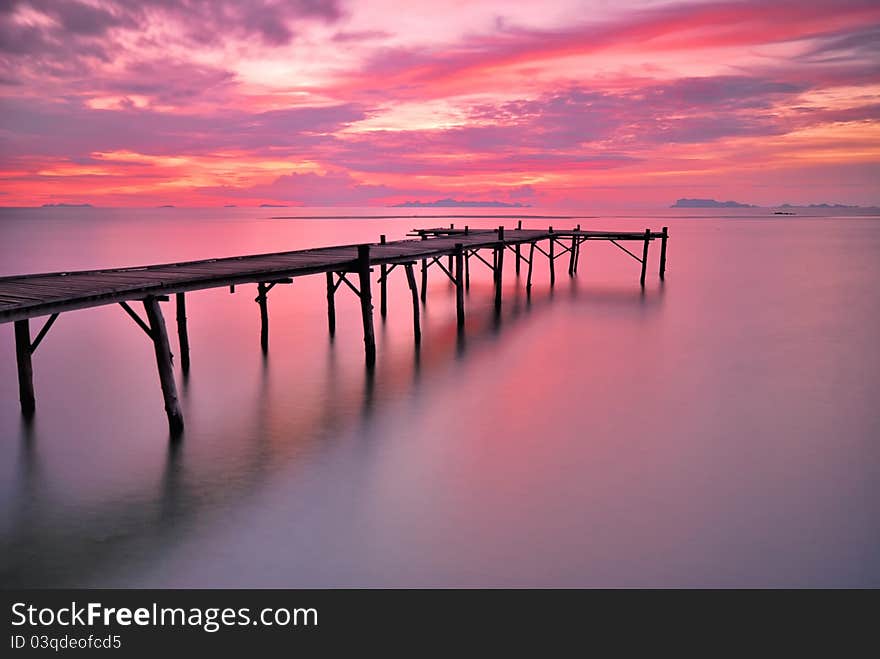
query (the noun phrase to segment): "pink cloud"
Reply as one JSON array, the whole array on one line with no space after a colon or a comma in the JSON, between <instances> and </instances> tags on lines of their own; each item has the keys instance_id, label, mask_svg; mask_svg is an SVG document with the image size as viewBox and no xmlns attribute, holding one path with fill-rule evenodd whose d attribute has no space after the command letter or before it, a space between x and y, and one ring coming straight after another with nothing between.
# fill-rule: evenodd
<instances>
[{"instance_id":1,"label":"pink cloud","mask_svg":"<svg viewBox=\"0 0 880 659\"><path fill-rule=\"evenodd\" d=\"M314 0L146 0L137 4L118 0L17 0L0 5L0 194L17 204L62 192L123 203L145 203L171 187L189 202L231 200L358 204L441 197L510 199L522 194L546 204L653 185L725 185L736 177L741 185L797 180L785 172L804 172L804 193L816 182L833 181L854 199L877 193L850 169L871 172L880 158L877 142L880 100L877 83L880 6L875 0L694 1L656 6L617 4L600 19L582 20L548 2L547 13L566 17L533 25L502 18L472 25L434 14L436 24L412 28L400 14L360 20L372 8L364 3ZM845 187L844 170L860 187Z\"/></svg>"}]
</instances>

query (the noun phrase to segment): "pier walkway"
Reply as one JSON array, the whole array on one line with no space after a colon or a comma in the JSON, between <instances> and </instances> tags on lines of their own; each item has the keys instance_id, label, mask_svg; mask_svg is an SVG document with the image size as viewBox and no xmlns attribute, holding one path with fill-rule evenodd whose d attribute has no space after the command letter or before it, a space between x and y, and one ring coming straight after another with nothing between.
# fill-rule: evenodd
<instances>
[{"instance_id":1,"label":"pier walkway","mask_svg":"<svg viewBox=\"0 0 880 659\"><path fill-rule=\"evenodd\" d=\"M520 221L516 228L479 229L447 227L414 229L406 240L386 241L383 235L377 243L330 247L127 268L34 274L0 277L0 323L14 322L20 398L23 415L31 417L35 409L31 357L59 315L64 312L118 303L154 344L161 386L172 435L183 430L183 419L177 398L168 333L159 303L175 297L181 369L189 371L189 344L186 322L185 293L203 289L256 283L261 319L261 347L268 350L268 294L275 285L292 283L294 277L324 273L327 281L328 324L331 336L335 331L335 293L343 283L360 298L367 366L375 364L376 350L373 326L372 271L379 269L380 312L384 318L387 308L386 280L393 270L404 269L412 295L414 340L421 342L419 300L426 301L428 271L434 266L455 284L458 327L464 327L464 296L470 282L470 263L475 258L493 271L496 310L501 308L504 253L512 253L517 276L524 265L527 269L526 289L531 290L535 252L548 259L551 285L555 282L557 259L567 256L567 274L576 275L581 247L590 240L609 241L640 263L640 283L644 288L649 246L653 240L661 240L659 276L665 278L667 231L622 232L573 229L523 229ZM29 320L49 316L33 339ZM621 242L641 242L641 255L628 249ZM131 307L130 302L143 303L145 319ZM421 287L417 283L414 268L421 263Z\"/></svg>"}]
</instances>

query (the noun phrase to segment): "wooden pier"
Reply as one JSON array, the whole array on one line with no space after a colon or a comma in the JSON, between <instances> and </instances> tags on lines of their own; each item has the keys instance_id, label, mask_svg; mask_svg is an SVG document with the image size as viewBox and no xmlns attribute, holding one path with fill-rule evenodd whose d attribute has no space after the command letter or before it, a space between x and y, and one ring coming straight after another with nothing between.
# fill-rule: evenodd
<instances>
[{"instance_id":1,"label":"wooden pier","mask_svg":"<svg viewBox=\"0 0 880 659\"><path fill-rule=\"evenodd\" d=\"M598 240L610 242L640 264L640 285L644 288L650 242L661 240L659 274L661 281L665 276L668 229L656 232L587 231L578 226L572 229L523 229L520 221L515 228L478 229L447 227L415 229L407 240L389 241L382 235L378 243L351 245L137 267L0 277L0 323L13 322L21 409L26 418L35 413L32 356L60 313L118 303L153 343L166 412L172 436L181 434L184 425L173 373L172 354L164 317L159 303L174 295L181 368L185 374L190 367L185 294L190 291L255 283L261 322L260 349L267 352L269 336L268 297L274 286L293 283L295 277L325 273L326 278L329 334L335 335L335 294L343 284L360 299L366 363L371 368L376 360L372 294L373 267L379 268L380 312L384 318L387 308L387 279L398 267L404 271L412 296L414 341L421 342L420 302L425 303L429 270L434 266L456 286L457 327L465 327L465 292L469 289L471 260L489 267L493 274L495 309L501 310L505 252L512 252L517 277L523 264L527 269L526 290L530 293L536 253L548 259L551 285L555 284L557 259L568 256L568 276L576 275L583 244ZM49 316L33 339L30 318ZM642 243L641 256L623 246L622 242ZM145 319L131 306L132 301L143 305ZM414 267L420 266L421 288L419 292Z\"/></svg>"}]
</instances>

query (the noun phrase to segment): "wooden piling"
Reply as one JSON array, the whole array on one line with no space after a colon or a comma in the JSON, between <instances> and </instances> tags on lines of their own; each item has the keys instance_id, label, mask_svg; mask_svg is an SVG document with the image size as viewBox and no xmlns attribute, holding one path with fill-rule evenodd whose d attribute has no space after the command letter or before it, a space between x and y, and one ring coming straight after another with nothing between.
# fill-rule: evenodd
<instances>
[{"instance_id":1,"label":"wooden piling","mask_svg":"<svg viewBox=\"0 0 880 659\"><path fill-rule=\"evenodd\" d=\"M554 253L555 245L555 239L553 235L552 236L553 231L551 226L548 232L551 234L549 240L549 258L550 276L550 280L551 288L555 283L555 257Z\"/></svg>"},{"instance_id":2,"label":"wooden piling","mask_svg":"<svg viewBox=\"0 0 880 659\"><path fill-rule=\"evenodd\" d=\"M181 360L181 369L184 374L188 373L190 366L190 354L188 336L186 312L185 293L181 292L176 294L176 319Z\"/></svg>"},{"instance_id":3,"label":"wooden piling","mask_svg":"<svg viewBox=\"0 0 880 659\"><path fill-rule=\"evenodd\" d=\"M470 250L465 250L464 264L465 272L465 290L469 291L470 286L470 282L469 261L471 257Z\"/></svg>"},{"instance_id":4,"label":"wooden piling","mask_svg":"<svg viewBox=\"0 0 880 659\"><path fill-rule=\"evenodd\" d=\"M666 255L668 235L668 227L663 226L662 229L661 249L659 271L659 276L661 281L665 279L666 259Z\"/></svg>"},{"instance_id":5,"label":"wooden piling","mask_svg":"<svg viewBox=\"0 0 880 659\"><path fill-rule=\"evenodd\" d=\"M268 320L267 297L267 285L261 281L258 285L258 295L256 300L260 308L261 330L261 349L266 354L268 350Z\"/></svg>"},{"instance_id":6,"label":"wooden piling","mask_svg":"<svg viewBox=\"0 0 880 659\"><path fill-rule=\"evenodd\" d=\"M388 269L387 265L383 264L380 267L380 314L383 319L386 317L387 311L387 279ZM380 244L386 244L386 235L380 235Z\"/></svg>"},{"instance_id":7,"label":"wooden piling","mask_svg":"<svg viewBox=\"0 0 880 659\"><path fill-rule=\"evenodd\" d=\"M30 418L35 410L35 400L33 382L32 357L29 326L29 319L14 321L14 328L18 374L20 404L22 413L25 417Z\"/></svg>"},{"instance_id":8,"label":"wooden piling","mask_svg":"<svg viewBox=\"0 0 880 659\"><path fill-rule=\"evenodd\" d=\"M645 285L645 280L649 246L650 242L650 230L646 228L645 234L641 267L640 285L643 289Z\"/></svg>"},{"instance_id":9,"label":"wooden piling","mask_svg":"<svg viewBox=\"0 0 880 659\"><path fill-rule=\"evenodd\" d=\"M527 277L527 292L530 292L532 285L532 276L533 266L535 247L536 243L531 241L529 255Z\"/></svg>"},{"instance_id":10,"label":"wooden piling","mask_svg":"<svg viewBox=\"0 0 880 659\"><path fill-rule=\"evenodd\" d=\"M495 249L495 268L494 272L495 278L495 298L494 303L496 311L500 310L502 302L503 266L503 260L505 247L503 242L504 238L504 226L499 226L498 231L499 244Z\"/></svg>"},{"instance_id":11,"label":"wooden piling","mask_svg":"<svg viewBox=\"0 0 880 659\"><path fill-rule=\"evenodd\" d=\"M454 254L449 254L447 261L447 270L451 273L453 272L454 264ZM455 225L452 222L449 226L450 230L454 230Z\"/></svg>"},{"instance_id":12,"label":"wooden piling","mask_svg":"<svg viewBox=\"0 0 880 659\"><path fill-rule=\"evenodd\" d=\"M521 244L517 243L515 246L515 274L518 278L520 276L521 264L520 265L521 257ZM522 221L518 220L516 230L522 230Z\"/></svg>"},{"instance_id":13,"label":"wooden piling","mask_svg":"<svg viewBox=\"0 0 880 659\"><path fill-rule=\"evenodd\" d=\"M376 356L376 348L373 321L370 273L370 245L358 245L357 269L359 280L359 288L364 335L366 364L371 367L375 364Z\"/></svg>"},{"instance_id":14,"label":"wooden piling","mask_svg":"<svg viewBox=\"0 0 880 659\"><path fill-rule=\"evenodd\" d=\"M456 299L457 323L459 328L463 328L465 323L464 306L464 277L463 272L464 268L463 245L459 243L455 245L454 249L455 273Z\"/></svg>"},{"instance_id":15,"label":"wooden piling","mask_svg":"<svg viewBox=\"0 0 880 659\"><path fill-rule=\"evenodd\" d=\"M335 288L334 277L332 272L326 272L327 303L328 325L331 338L335 336L336 323L335 304Z\"/></svg>"},{"instance_id":16,"label":"wooden piling","mask_svg":"<svg viewBox=\"0 0 880 659\"><path fill-rule=\"evenodd\" d=\"M422 258L421 263L421 300L423 304L426 303L427 294L428 272L427 273L428 267L427 260Z\"/></svg>"},{"instance_id":17,"label":"wooden piling","mask_svg":"<svg viewBox=\"0 0 880 659\"><path fill-rule=\"evenodd\" d=\"M420 318L419 299L413 265L407 262L404 266L409 287L411 291L413 308L413 324L415 345L419 345L421 341Z\"/></svg>"},{"instance_id":18,"label":"wooden piling","mask_svg":"<svg viewBox=\"0 0 880 659\"><path fill-rule=\"evenodd\" d=\"M571 242L569 250L569 264L568 273L570 276L574 276L575 261L578 238L577 236L573 236Z\"/></svg>"},{"instance_id":19,"label":"wooden piling","mask_svg":"<svg viewBox=\"0 0 880 659\"><path fill-rule=\"evenodd\" d=\"M169 428L172 435L177 435L182 432L184 425L183 417L180 407L173 373L172 358L167 330L158 299L154 296L150 296L142 300L150 328L155 354L166 414L168 418Z\"/></svg>"}]
</instances>

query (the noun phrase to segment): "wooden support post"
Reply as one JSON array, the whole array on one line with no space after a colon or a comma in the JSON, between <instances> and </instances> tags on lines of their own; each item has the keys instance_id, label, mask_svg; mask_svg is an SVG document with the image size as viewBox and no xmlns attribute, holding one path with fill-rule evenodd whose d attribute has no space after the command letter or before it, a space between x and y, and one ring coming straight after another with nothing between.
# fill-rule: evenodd
<instances>
[{"instance_id":1,"label":"wooden support post","mask_svg":"<svg viewBox=\"0 0 880 659\"><path fill-rule=\"evenodd\" d=\"M151 332L151 337L153 342L165 409L168 419L171 435L177 435L182 432L184 425L183 417L179 404L172 366L172 358L165 321L157 298L152 296L143 299L143 303Z\"/></svg>"},{"instance_id":2,"label":"wooden support post","mask_svg":"<svg viewBox=\"0 0 880 659\"><path fill-rule=\"evenodd\" d=\"M370 275L370 245L359 245L357 266L363 327L364 331L365 355L367 365L371 367L375 364L376 356L376 348L373 324L373 312Z\"/></svg>"},{"instance_id":3,"label":"wooden support post","mask_svg":"<svg viewBox=\"0 0 880 659\"><path fill-rule=\"evenodd\" d=\"M645 279L648 256L649 245L650 241L650 230L646 228L645 234L641 270L640 281L640 285L643 289L645 285Z\"/></svg>"},{"instance_id":4,"label":"wooden support post","mask_svg":"<svg viewBox=\"0 0 880 659\"><path fill-rule=\"evenodd\" d=\"M416 345L420 344L421 340L419 300L413 265L407 262L404 266L409 287L411 291L413 308L413 320L414 338Z\"/></svg>"},{"instance_id":5,"label":"wooden support post","mask_svg":"<svg viewBox=\"0 0 880 659\"><path fill-rule=\"evenodd\" d=\"M578 240L578 236L573 236L571 242L569 254L569 264L568 273L571 277L574 275L576 248Z\"/></svg>"},{"instance_id":6,"label":"wooden support post","mask_svg":"<svg viewBox=\"0 0 880 659\"><path fill-rule=\"evenodd\" d=\"M421 299L422 303L426 303L427 290L428 276L428 264L426 259L421 259Z\"/></svg>"},{"instance_id":7,"label":"wooden support post","mask_svg":"<svg viewBox=\"0 0 880 659\"><path fill-rule=\"evenodd\" d=\"M336 324L335 303L335 293L336 287L334 281L333 272L327 272L326 276L328 315L328 319L329 333L332 339L335 335Z\"/></svg>"},{"instance_id":8,"label":"wooden support post","mask_svg":"<svg viewBox=\"0 0 880 659\"><path fill-rule=\"evenodd\" d=\"M35 410L35 400L33 383L32 356L29 326L29 319L14 321L14 328L18 374L20 404L22 413L26 418L30 418Z\"/></svg>"},{"instance_id":9,"label":"wooden support post","mask_svg":"<svg viewBox=\"0 0 880 659\"><path fill-rule=\"evenodd\" d=\"M387 278L388 270L387 265L383 264L380 268L380 277L381 281L380 286L380 314L383 319L386 317L387 311ZM386 244L386 237L384 234L380 236L380 244Z\"/></svg>"},{"instance_id":10,"label":"wooden support post","mask_svg":"<svg viewBox=\"0 0 880 659\"><path fill-rule=\"evenodd\" d=\"M498 245L495 249L495 308L496 312L500 310L502 302L503 265L503 260L505 248L504 242L504 227L500 226L498 230L498 237L499 241Z\"/></svg>"},{"instance_id":11,"label":"wooden support post","mask_svg":"<svg viewBox=\"0 0 880 659\"><path fill-rule=\"evenodd\" d=\"M550 231L551 235L549 239L549 256L550 276L550 280L551 288L555 283L555 254L554 250L555 246L555 238L552 234L553 232L551 226Z\"/></svg>"},{"instance_id":12,"label":"wooden support post","mask_svg":"<svg viewBox=\"0 0 880 659\"><path fill-rule=\"evenodd\" d=\"M527 293L531 293L530 292L532 285L532 276L535 247L536 243L531 241L530 246L530 250L528 263L527 280Z\"/></svg>"},{"instance_id":13,"label":"wooden support post","mask_svg":"<svg viewBox=\"0 0 880 659\"><path fill-rule=\"evenodd\" d=\"M464 306L464 276L463 272L464 268L463 245L459 243L455 245L454 259L455 261L455 275L456 297L457 324L458 328L463 328L465 323Z\"/></svg>"},{"instance_id":14,"label":"wooden support post","mask_svg":"<svg viewBox=\"0 0 880 659\"><path fill-rule=\"evenodd\" d=\"M258 285L258 295L256 300L258 303L260 308L261 328L261 348L264 353L267 353L268 349L268 320L267 297L267 285L261 281Z\"/></svg>"},{"instance_id":15,"label":"wooden support post","mask_svg":"<svg viewBox=\"0 0 880 659\"><path fill-rule=\"evenodd\" d=\"M517 226L517 230L521 230L522 228L522 220L518 220Z\"/></svg>"},{"instance_id":16,"label":"wooden support post","mask_svg":"<svg viewBox=\"0 0 880 659\"><path fill-rule=\"evenodd\" d=\"M665 279L666 259L666 255L668 235L668 227L663 226L662 230L661 249L659 270L659 274L661 281Z\"/></svg>"},{"instance_id":17,"label":"wooden support post","mask_svg":"<svg viewBox=\"0 0 880 659\"><path fill-rule=\"evenodd\" d=\"M470 287L470 282L469 261L471 257L471 253L470 250L466 250L465 255L465 261L464 265L465 269L465 288L468 292Z\"/></svg>"},{"instance_id":18,"label":"wooden support post","mask_svg":"<svg viewBox=\"0 0 880 659\"><path fill-rule=\"evenodd\" d=\"M185 299L185 293L181 292L176 294L176 318L181 358L181 367L184 374L188 373L190 365L189 345L188 336Z\"/></svg>"}]
</instances>

